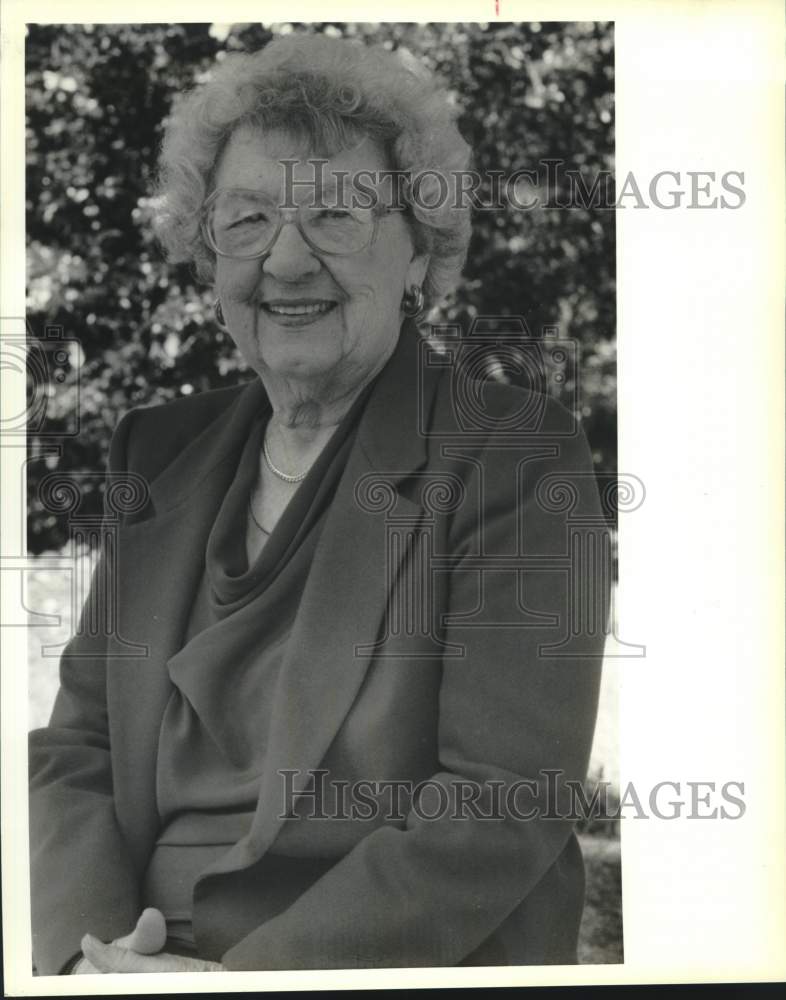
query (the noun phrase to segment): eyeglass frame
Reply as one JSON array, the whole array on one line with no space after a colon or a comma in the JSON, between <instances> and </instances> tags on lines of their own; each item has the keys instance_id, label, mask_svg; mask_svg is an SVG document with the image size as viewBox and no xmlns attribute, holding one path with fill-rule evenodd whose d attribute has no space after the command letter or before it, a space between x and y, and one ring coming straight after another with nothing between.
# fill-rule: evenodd
<instances>
[{"instance_id":1,"label":"eyeglass frame","mask_svg":"<svg viewBox=\"0 0 786 1000\"><path fill-rule=\"evenodd\" d=\"M372 246L376 240L380 222L389 215L397 213L409 213L409 207L392 206L372 207L373 223L370 239L360 248L349 251L326 251L315 246L303 229L301 214L302 205L282 208L276 205L278 220L275 232L269 244L265 249L246 256L240 256L220 251L215 244L211 236L207 218L207 213L220 194L227 191L234 191L257 194L264 193L251 188L216 188L206 199L201 210L200 229L207 245L213 253L226 259L247 261L260 259L270 254L276 243L285 224L294 223L301 237L312 252L320 256L341 257L352 256Z\"/></svg>"}]
</instances>

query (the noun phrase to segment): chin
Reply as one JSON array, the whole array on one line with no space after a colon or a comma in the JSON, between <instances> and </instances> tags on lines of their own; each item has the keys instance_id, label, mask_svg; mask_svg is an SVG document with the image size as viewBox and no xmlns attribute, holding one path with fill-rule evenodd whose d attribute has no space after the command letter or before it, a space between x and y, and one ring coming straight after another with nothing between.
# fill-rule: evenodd
<instances>
[{"instance_id":1,"label":"chin","mask_svg":"<svg viewBox=\"0 0 786 1000\"><path fill-rule=\"evenodd\" d=\"M338 364L339 357L336 351L320 350L314 343L308 346L296 344L269 344L262 343L260 351L261 362L265 369L273 373L288 377L298 378L310 378L322 376L330 372Z\"/></svg>"}]
</instances>

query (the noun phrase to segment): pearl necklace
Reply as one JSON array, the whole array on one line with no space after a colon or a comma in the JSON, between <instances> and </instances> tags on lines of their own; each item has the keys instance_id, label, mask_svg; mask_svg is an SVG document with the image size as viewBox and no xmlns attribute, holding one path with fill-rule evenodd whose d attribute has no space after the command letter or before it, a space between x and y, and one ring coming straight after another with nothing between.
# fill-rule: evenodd
<instances>
[{"instance_id":1,"label":"pearl necklace","mask_svg":"<svg viewBox=\"0 0 786 1000\"><path fill-rule=\"evenodd\" d=\"M266 464L269 469L276 477L285 482L291 484L298 483L305 479L308 473L309 469L307 469L301 473L296 475L290 475L278 469L274 464L270 456L266 437L263 443L263 454Z\"/></svg>"}]
</instances>

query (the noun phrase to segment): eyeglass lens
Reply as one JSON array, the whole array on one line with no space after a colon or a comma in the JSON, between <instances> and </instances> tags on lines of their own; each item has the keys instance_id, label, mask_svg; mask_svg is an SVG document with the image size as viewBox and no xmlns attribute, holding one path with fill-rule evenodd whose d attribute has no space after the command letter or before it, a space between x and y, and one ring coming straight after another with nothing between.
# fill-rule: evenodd
<instances>
[{"instance_id":1,"label":"eyeglass lens","mask_svg":"<svg viewBox=\"0 0 786 1000\"><path fill-rule=\"evenodd\" d=\"M229 256L250 257L270 249L278 229L281 213L274 200L257 192L232 189L219 192L210 209L207 222L211 239L218 252ZM365 248L371 240L374 224L373 213L359 209L322 207L300 205L297 212L302 232L314 248L329 253L352 253Z\"/></svg>"}]
</instances>

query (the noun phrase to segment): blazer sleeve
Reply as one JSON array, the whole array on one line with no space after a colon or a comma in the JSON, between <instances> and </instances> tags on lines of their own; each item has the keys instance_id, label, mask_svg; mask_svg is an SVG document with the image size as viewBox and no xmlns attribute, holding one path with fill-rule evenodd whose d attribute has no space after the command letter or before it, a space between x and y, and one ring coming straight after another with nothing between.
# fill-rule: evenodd
<instances>
[{"instance_id":1,"label":"blazer sleeve","mask_svg":"<svg viewBox=\"0 0 786 1000\"><path fill-rule=\"evenodd\" d=\"M140 911L138 878L115 816L106 699L106 663L107 637L80 628L64 650L60 665L60 686L48 726L29 733L31 893L33 956L38 974L59 974L80 949L81 936L88 931L107 941L132 931ZM111 441L109 472L123 472L132 413L121 420ZM101 553L82 617L82 622L100 600L104 557Z\"/></svg>"},{"instance_id":2,"label":"blazer sleeve","mask_svg":"<svg viewBox=\"0 0 786 1000\"><path fill-rule=\"evenodd\" d=\"M481 589L487 627L447 627L445 639L465 645L465 655L459 659L444 658L439 703L439 770L423 788L419 810L410 810L403 827L382 826L367 836L282 913L256 929L221 956L229 970L457 965L479 947L531 892L567 846L574 825L563 783L555 801L547 771L559 772L561 782L585 779L596 715L605 624L578 632L559 658L544 658L542 646L560 642L560 629L570 618L569 578L564 566L570 516L586 535L604 525L587 441L581 433L532 451L533 459L520 465L521 453L488 443L467 482L468 499L454 515L449 545L459 561L450 579L449 613L467 613L478 606ZM485 573L482 589L472 557L478 553L479 534L487 556L518 553L546 559L519 574L519 592L510 571ZM530 821L502 809L502 819L483 818L495 814L494 795L524 779L529 793L516 800L519 811L540 810ZM461 794L461 781L480 787L476 816L453 805ZM531 615L527 627L505 625L517 600ZM550 503L538 481L555 475ZM604 587L594 561L590 587ZM605 608L606 594L593 594Z\"/></svg>"}]
</instances>

